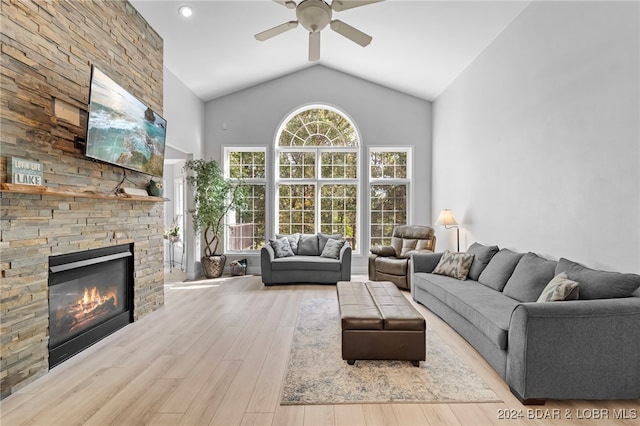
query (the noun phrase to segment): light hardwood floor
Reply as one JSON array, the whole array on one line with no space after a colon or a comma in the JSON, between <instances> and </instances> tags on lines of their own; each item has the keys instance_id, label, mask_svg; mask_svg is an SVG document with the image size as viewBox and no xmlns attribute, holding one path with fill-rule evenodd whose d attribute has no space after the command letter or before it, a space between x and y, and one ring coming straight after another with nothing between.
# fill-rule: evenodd
<instances>
[{"instance_id":1,"label":"light hardwood floor","mask_svg":"<svg viewBox=\"0 0 640 426\"><path fill-rule=\"evenodd\" d=\"M335 286L300 285L264 287L258 277L239 277L183 283L178 282L179 272L167 275L165 286L166 306L106 338L0 402L1 425L180 425L515 425L640 425L639 419L613 419L623 413L629 416L640 407L640 399L623 401L550 401L543 407L523 407L510 393L507 386L483 359L461 338L439 319L423 307L418 306L430 325L455 352L477 372L504 402L472 404L378 404L315 406L279 406L279 393L300 302L304 298L335 297ZM518 416L522 413L523 419L500 419L501 413Z\"/></svg>"}]
</instances>

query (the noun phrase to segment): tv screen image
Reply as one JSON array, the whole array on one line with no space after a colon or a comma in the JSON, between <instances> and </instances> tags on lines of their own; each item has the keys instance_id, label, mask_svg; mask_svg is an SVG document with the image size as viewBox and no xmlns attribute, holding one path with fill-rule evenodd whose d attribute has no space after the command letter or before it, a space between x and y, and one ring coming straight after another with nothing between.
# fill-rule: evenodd
<instances>
[{"instance_id":1,"label":"tv screen image","mask_svg":"<svg viewBox=\"0 0 640 426\"><path fill-rule=\"evenodd\" d=\"M90 97L85 155L92 159L112 164L158 177L162 177L163 169L166 133L166 120L124 89L96 67L92 66Z\"/></svg>"}]
</instances>

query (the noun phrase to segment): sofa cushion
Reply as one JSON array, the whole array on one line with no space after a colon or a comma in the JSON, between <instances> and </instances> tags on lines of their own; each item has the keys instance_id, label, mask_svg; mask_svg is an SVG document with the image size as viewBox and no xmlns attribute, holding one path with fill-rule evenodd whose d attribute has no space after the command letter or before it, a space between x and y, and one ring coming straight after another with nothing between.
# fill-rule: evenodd
<instances>
[{"instance_id":1,"label":"sofa cushion","mask_svg":"<svg viewBox=\"0 0 640 426\"><path fill-rule=\"evenodd\" d=\"M444 275L461 280L466 280L470 267L473 261L474 255L466 253L453 253L447 250L446 250L433 271L433 274Z\"/></svg>"},{"instance_id":2,"label":"sofa cushion","mask_svg":"<svg viewBox=\"0 0 640 426\"><path fill-rule=\"evenodd\" d=\"M308 270L310 274L314 271L340 271L341 264L339 260L318 256L297 255L297 256L282 258L277 258L273 260L271 264L272 270Z\"/></svg>"},{"instance_id":3,"label":"sofa cushion","mask_svg":"<svg viewBox=\"0 0 640 426\"><path fill-rule=\"evenodd\" d=\"M291 247L291 249L294 254L298 254L298 244L300 237L300 233L293 233L295 234L286 235L280 234L276 234L276 238L279 239L283 237L286 237L289 241L289 243Z\"/></svg>"},{"instance_id":4,"label":"sofa cushion","mask_svg":"<svg viewBox=\"0 0 640 426\"><path fill-rule=\"evenodd\" d=\"M433 251L433 239L418 239L416 243L415 249L414 251L416 252Z\"/></svg>"},{"instance_id":5,"label":"sofa cushion","mask_svg":"<svg viewBox=\"0 0 640 426\"><path fill-rule=\"evenodd\" d=\"M321 252L319 249L319 239L317 234L301 234L298 244L298 255L304 255L319 256Z\"/></svg>"},{"instance_id":6,"label":"sofa cushion","mask_svg":"<svg viewBox=\"0 0 640 426\"><path fill-rule=\"evenodd\" d=\"M391 240L391 245L395 251L395 256L399 258L410 258L410 252L413 252L416 248L417 244L419 240L414 238L403 238L394 236Z\"/></svg>"},{"instance_id":7,"label":"sofa cushion","mask_svg":"<svg viewBox=\"0 0 640 426\"><path fill-rule=\"evenodd\" d=\"M506 349L511 316L512 312L521 303L488 287L477 284L471 281L461 281L449 277L427 273L415 273L412 285L423 289L454 310L477 328L500 349Z\"/></svg>"},{"instance_id":8,"label":"sofa cushion","mask_svg":"<svg viewBox=\"0 0 640 426\"><path fill-rule=\"evenodd\" d=\"M557 262L540 257L533 253L529 252L522 257L516 266L514 271L504 287L503 292L506 295L522 302L535 302L539 297L549 282L553 279Z\"/></svg>"},{"instance_id":9,"label":"sofa cushion","mask_svg":"<svg viewBox=\"0 0 640 426\"><path fill-rule=\"evenodd\" d=\"M416 238L408 238L392 237L391 246L396 251L395 256L399 258L410 258L412 254L427 251L432 251L432 239L429 240Z\"/></svg>"},{"instance_id":10,"label":"sofa cushion","mask_svg":"<svg viewBox=\"0 0 640 426\"><path fill-rule=\"evenodd\" d=\"M345 240L329 239L326 243L322 251L321 256L335 259L339 259L340 255L340 251L346 242Z\"/></svg>"},{"instance_id":11,"label":"sofa cushion","mask_svg":"<svg viewBox=\"0 0 640 426\"><path fill-rule=\"evenodd\" d=\"M318 233L319 253L321 254L323 251L328 240L331 239L338 240L342 240L342 235L340 234L330 234Z\"/></svg>"},{"instance_id":12,"label":"sofa cushion","mask_svg":"<svg viewBox=\"0 0 640 426\"><path fill-rule=\"evenodd\" d=\"M415 250L418 241L417 239L403 238L402 241L401 251L399 257L406 258L410 257L409 253Z\"/></svg>"},{"instance_id":13,"label":"sofa cushion","mask_svg":"<svg viewBox=\"0 0 640 426\"><path fill-rule=\"evenodd\" d=\"M286 237L283 237L275 239L270 239L269 241L271 245L274 250L275 257L278 258L294 256L294 254L291 248L289 241Z\"/></svg>"},{"instance_id":14,"label":"sofa cushion","mask_svg":"<svg viewBox=\"0 0 640 426\"><path fill-rule=\"evenodd\" d=\"M563 300L574 300L578 299L579 291L578 283L574 281L569 280L566 273L560 273L551 280L543 290L537 301L538 302L565 301Z\"/></svg>"},{"instance_id":15,"label":"sofa cushion","mask_svg":"<svg viewBox=\"0 0 640 426\"><path fill-rule=\"evenodd\" d=\"M474 254L474 259L468 274L469 279L477 281L491 259L499 250L498 246L486 246L475 242L468 248L467 253Z\"/></svg>"},{"instance_id":16,"label":"sofa cushion","mask_svg":"<svg viewBox=\"0 0 640 426\"><path fill-rule=\"evenodd\" d=\"M520 259L525 254L521 253L516 253L507 249L502 249L497 253L495 254L479 277L478 282L495 290L502 291Z\"/></svg>"},{"instance_id":17,"label":"sofa cushion","mask_svg":"<svg viewBox=\"0 0 640 426\"><path fill-rule=\"evenodd\" d=\"M400 259L393 257L379 257L375 259L375 267L377 272L382 273L393 275L403 276L407 276L408 263L407 259Z\"/></svg>"},{"instance_id":18,"label":"sofa cushion","mask_svg":"<svg viewBox=\"0 0 640 426\"><path fill-rule=\"evenodd\" d=\"M611 272L594 270L580 265L565 258L561 258L556 267L556 274L565 272L570 280L577 281L579 285L579 299L603 299L629 297L634 291L640 287L640 275Z\"/></svg>"}]
</instances>

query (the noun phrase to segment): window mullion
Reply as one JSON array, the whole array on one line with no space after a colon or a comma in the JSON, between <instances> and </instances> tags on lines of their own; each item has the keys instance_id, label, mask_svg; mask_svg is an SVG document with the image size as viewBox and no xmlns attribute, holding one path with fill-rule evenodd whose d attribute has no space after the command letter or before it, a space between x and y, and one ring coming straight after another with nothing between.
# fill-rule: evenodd
<instances>
[{"instance_id":1,"label":"window mullion","mask_svg":"<svg viewBox=\"0 0 640 426\"><path fill-rule=\"evenodd\" d=\"M320 232L321 228L321 187L322 183L321 162L321 151L318 147L314 150L315 154L315 215L315 226L316 232Z\"/></svg>"}]
</instances>

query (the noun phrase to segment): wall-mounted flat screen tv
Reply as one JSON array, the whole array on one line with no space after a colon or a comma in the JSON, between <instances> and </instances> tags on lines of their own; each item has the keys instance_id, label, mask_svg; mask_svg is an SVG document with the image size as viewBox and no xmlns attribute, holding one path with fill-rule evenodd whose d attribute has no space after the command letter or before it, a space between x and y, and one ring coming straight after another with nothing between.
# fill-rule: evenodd
<instances>
[{"instance_id":1,"label":"wall-mounted flat screen tv","mask_svg":"<svg viewBox=\"0 0 640 426\"><path fill-rule=\"evenodd\" d=\"M163 169L166 133L166 120L124 89L96 67L92 65L89 110L87 124L87 134L85 155L89 158L158 177L162 177Z\"/></svg>"}]
</instances>

